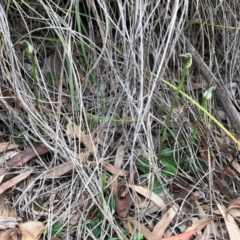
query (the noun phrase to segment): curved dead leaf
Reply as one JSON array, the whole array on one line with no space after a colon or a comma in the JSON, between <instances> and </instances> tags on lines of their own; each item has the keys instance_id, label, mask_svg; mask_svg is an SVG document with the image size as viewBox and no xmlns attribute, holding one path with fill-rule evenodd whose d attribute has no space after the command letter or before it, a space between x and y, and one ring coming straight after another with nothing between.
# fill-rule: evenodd
<instances>
[{"instance_id":1,"label":"curved dead leaf","mask_svg":"<svg viewBox=\"0 0 240 240\"><path fill-rule=\"evenodd\" d=\"M239 240L240 232L240 230L237 224L234 219L231 215L227 213L227 210L223 205L217 204L217 206L223 217L227 228L230 239L231 240Z\"/></svg>"},{"instance_id":2,"label":"curved dead leaf","mask_svg":"<svg viewBox=\"0 0 240 240\"><path fill-rule=\"evenodd\" d=\"M235 199L230 201L228 206L227 209L227 213L231 214L239 223L240 218L239 220L240 216L240 199Z\"/></svg>"},{"instance_id":3,"label":"curved dead leaf","mask_svg":"<svg viewBox=\"0 0 240 240\"><path fill-rule=\"evenodd\" d=\"M156 240L153 237L152 233L142 224L131 218L128 218L130 223L134 226L134 229L139 229L139 233L140 231L146 239L149 240ZM131 234L134 234L134 232L131 232Z\"/></svg>"},{"instance_id":4,"label":"curved dead leaf","mask_svg":"<svg viewBox=\"0 0 240 240\"><path fill-rule=\"evenodd\" d=\"M230 201L228 206L227 209L228 211L232 209L240 209L240 199L234 199Z\"/></svg>"},{"instance_id":5,"label":"curved dead leaf","mask_svg":"<svg viewBox=\"0 0 240 240\"><path fill-rule=\"evenodd\" d=\"M0 229L3 230L11 228L15 228L19 221L21 221L21 218L18 218L17 215L14 210L13 210L5 203L3 199L0 199Z\"/></svg>"},{"instance_id":6,"label":"curved dead leaf","mask_svg":"<svg viewBox=\"0 0 240 240\"><path fill-rule=\"evenodd\" d=\"M10 229L1 233L0 240L20 240L22 239L22 235L21 231L17 228L13 228L15 229Z\"/></svg>"},{"instance_id":7,"label":"curved dead leaf","mask_svg":"<svg viewBox=\"0 0 240 240\"><path fill-rule=\"evenodd\" d=\"M25 171L27 172L22 173L6 182L1 185L0 186L0 194L1 194L7 190L8 189L15 185L29 176L32 172L32 170L28 170L30 171Z\"/></svg>"},{"instance_id":8,"label":"curved dead leaf","mask_svg":"<svg viewBox=\"0 0 240 240\"><path fill-rule=\"evenodd\" d=\"M88 150L95 156L98 157L97 149L93 142L93 140L86 134L76 125L72 123L73 128L73 132L75 136L79 139L79 141L83 143Z\"/></svg>"},{"instance_id":9,"label":"curved dead leaf","mask_svg":"<svg viewBox=\"0 0 240 240\"><path fill-rule=\"evenodd\" d=\"M38 221L30 221L28 222L19 224L19 229L21 230L22 234L22 239L20 240L35 240L37 239L39 235L43 233L45 227L43 223Z\"/></svg>"},{"instance_id":10,"label":"curved dead leaf","mask_svg":"<svg viewBox=\"0 0 240 240\"><path fill-rule=\"evenodd\" d=\"M10 142L4 142L0 143L0 153L5 152L5 151L17 148L19 145L15 144L11 144Z\"/></svg>"},{"instance_id":11,"label":"curved dead leaf","mask_svg":"<svg viewBox=\"0 0 240 240\"><path fill-rule=\"evenodd\" d=\"M170 224L177 213L179 209L179 206L176 204L174 204L163 216L160 221L156 224L153 230L152 234L154 237L155 238L161 238L164 234L164 233L169 225Z\"/></svg>"},{"instance_id":12,"label":"curved dead leaf","mask_svg":"<svg viewBox=\"0 0 240 240\"><path fill-rule=\"evenodd\" d=\"M54 168L47 171L44 174L45 179L52 179L57 178L72 170L73 168L73 164L72 162L68 162L57 166Z\"/></svg>"},{"instance_id":13,"label":"curved dead leaf","mask_svg":"<svg viewBox=\"0 0 240 240\"><path fill-rule=\"evenodd\" d=\"M8 217L12 217L16 218L17 216L16 212L10 208L11 207L7 204L5 202L3 199L0 199L0 216Z\"/></svg>"},{"instance_id":14,"label":"curved dead leaf","mask_svg":"<svg viewBox=\"0 0 240 240\"><path fill-rule=\"evenodd\" d=\"M125 196L121 198L117 198L116 201L116 214L120 217L125 218L128 214L128 213L133 201L131 196L129 192L125 195Z\"/></svg>"},{"instance_id":15,"label":"curved dead leaf","mask_svg":"<svg viewBox=\"0 0 240 240\"><path fill-rule=\"evenodd\" d=\"M41 143L31 147L27 148L27 149L11 158L7 163L7 167L11 168L19 166L24 164L34 157L40 155L47 153L49 150L45 144Z\"/></svg>"},{"instance_id":16,"label":"curved dead leaf","mask_svg":"<svg viewBox=\"0 0 240 240\"><path fill-rule=\"evenodd\" d=\"M123 176L121 177L126 177L129 173L129 171L123 170L116 167L109 163L107 162L103 161L101 162L103 167L108 171L114 175Z\"/></svg>"},{"instance_id":17,"label":"curved dead leaf","mask_svg":"<svg viewBox=\"0 0 240 240\"><path fill-rule=\"evenodd\" d=\"M166 205L165 203L158 195L151 191L143 187L135 185L127 185L135 191L147 198L149 199L153 202L161 209L163 209Z\"/></svg>"},{"instance_id":18,"label":"curved dead leaf","mask_svg":"<svg viewBox=\"0 0 240 240\"><path fill-rule=\"evenodd\" d=\"M179 234L178 235L164 238L153 239L156 240L189 240L196 232L196 230L190 230L192 231L187 231L183 233Z\"/></svg>"},{"instance_id":19,"label":"curved dead leaf","mask_svg":"<svg viewBox=\"0 0 240 240\"><path fill-rule=\"evenodd\" d=\"M189 227L185 230L187 231L196 230L196 231L200 231L204 228L216 218L214 217L210 218L203 218L195 222Z\"/></svg>"}]
</instances>

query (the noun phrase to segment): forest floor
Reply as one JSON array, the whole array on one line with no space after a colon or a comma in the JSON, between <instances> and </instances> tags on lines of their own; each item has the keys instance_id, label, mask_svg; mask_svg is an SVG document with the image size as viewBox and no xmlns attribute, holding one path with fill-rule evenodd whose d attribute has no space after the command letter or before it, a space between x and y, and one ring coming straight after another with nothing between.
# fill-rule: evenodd
<instances>
[{"instance_id":1,"label":"forest floor","mask_svg":"<svg viewBox=\"0 0 240 240\"><path fill-rule=\"evenodd\" d=\"M238 240L240 235L239 223L240 187L239 180L240 166L239 162L240 134L239 100L240 58L239 24L240 4L235 1L168 1L155 0L127 1L120 0L60 1L21 1L10 0L0 6L0 152L1 169L0 182L1 239L56 239L97 239L116 240L120 239L149 240L223 239Z\"/></svg>"}]
</instances>

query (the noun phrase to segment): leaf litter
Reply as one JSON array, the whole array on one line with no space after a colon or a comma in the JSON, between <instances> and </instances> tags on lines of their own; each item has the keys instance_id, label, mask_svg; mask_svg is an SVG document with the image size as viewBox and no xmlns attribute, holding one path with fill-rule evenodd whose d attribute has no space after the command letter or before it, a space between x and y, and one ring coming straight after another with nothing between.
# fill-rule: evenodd
<instances>
[{"instance_id":1,"label":"leaf litter","mask_svg":"<svg viewBox=\"0 0 240 240\"><path fill-rule=\"evenodd\" d=\"M67 5L60 8L61 17L49 3L41 7L26 1L24 8L14 3L3 5L6 9L0 9L3 36L0 49L3 62L0 66L3 76L1 80L1 111L0 128L8 126L7 117L14 128L7 133L10 137L24 133L24 144L32 145L32 141L41 139L41 143L25 150L10 159L2 161L1 182L1 194L30 218L36 217L37 213L49 219L56 218L65 220L65 232L69 233L63 240L71 237L77 232L83 234L82 239L89 239L92 233L88 222L97 216L96 211L99 195L113 194L117 200L117 204L114 215L106 211L103 226L112 227L109 231L102 228L102 240L111 232L120 239L124 239L123 233L127 228L136 240L136 231L142 232L146 239L194 239L216 237L227 239L227 233L234 239L230 232L238 230L238 203L230 200L239 198L239 160L235 153L236 149L228 138L206 118L201 119L199 135L190 152L187 161L192 166L196 166L200 157L207 167L203 171L200 167L186 169L178 163L178 154L186 147L193 124L198 112L186 99L181 98L173 114L173 120L169 125L169 130L180 132L183 138L176 140L171 135L163 145L174 150L175 158L171 160L171 166L176 163L174 175L164 173L169 178L164 178L162 172L170 160L166 158L160 167L156 163L157 149L165 116L169 109L171 91L165 86L158 76L164 76L175 84L178 80L182 65L177 55L186 49L180 35L184 23L189 27L183 31L188 31L192 43L198 42L197 50L215 70L219 68L217 61L212 62L212 51L221 64L221 72L230 79L237 79L238 71L229 71L227 63L232 62L232 68L239 66L238 58L233 54L238 47L237 35L231 25L235 24L237 9L234 4L229 4L229 19L223 13L225 1L221 2L223 7L209 6L209 1L203 1L197 12L204 23L191 23L182 19L195 18L194 2L183 1L171 6L160 1L143 3L141 8L136 4L119 5L119 11L114 17L117 7L113 1L107 6L107 10L98 5L85 6L89 11L85 14L81 33L67 24L65 15L76 19L75 10ZM33 43L38 69L37 83L40 111L36 109L31 75L21 75L32 70L31 62L26 62L24 52L12 38L9 29L21 35L17 22L22 22L22 15L27 25L33 27L30 32L41 34L30 38ZM41 32L43 22L48 18L54 36L61 28L51 16L57 16L63 25L70 29L73 45L65 39L54 39L54 49L41 47L52 43L46 31ZM183 89L200 101L207 84L192 70ZM234 42L233 49L226 40L222 45L226 53L222 59L222 52L217 43L209 46L197 38L212 40L212 36L221 36ZM150 172L142 174L139 169L134 170L138 148L149 163ZM158 177L163 181L162 194L157 194L148 186L151 173ZM7 137L3 137L0 147L3 157L9 149L23 148L23 143L12 145ZM99 186L104 169L110 177L107 187L101 193ZM25 239L37 237L18 227L7 236L20 235L22 230ZM27 8L41 10L30 18L25 14ZM49 141L54 143L54 153L39 157L48 152ZM78 50L79 36L83 36L82 51ZM44 78L50 70L54 84ZM226 223L212 218L216 215L222 215ZM22 28L24 38L29 36L29 29ZM14 225L17 219L1 218L9 222ZM83 59L83 48L91 57ZM12 22L6 15L20 17ZM31 229L41 229L41 224L32 225ZM222 123L230 129L236 128L227 122ZM205 30L194 35L198 26ZM233 100L236 104L239 99L235 91ZM74 65L66 68L64 59ZM165 18L165 12L170 13L171 18ZM192 221L192 227L188 227L187 220ZM108 10L110 14L101 19ZM204 192L204 197L195 193ZM224 27L224 35L221 29L221 23ZM122 17L128 16L127 23ZM208 24L210 15L213 22ZM37 19L43 20L39 26ZM216 8L216 17L212 14ZM38 47L38 40L43 44ZM209 106L214 107L214 100ZM97 29L91 32L93 26Z\"/></svg>"},{"instance_id":2,"label":"leaf litter","mask_svg":"<svg viewBox=\"0 0 240 240\"><path fill-rule=\"evenodd\" d=\"M17 216L16 212L11 209L1 198L0 201L0 217L1 215L0 222L1 227L0 236L0 240L36 240L43 232L45 228L44 224L42 222L36 221L32 221L21 223L22 219L17 217Z\"/></svg>"}]
</instances>

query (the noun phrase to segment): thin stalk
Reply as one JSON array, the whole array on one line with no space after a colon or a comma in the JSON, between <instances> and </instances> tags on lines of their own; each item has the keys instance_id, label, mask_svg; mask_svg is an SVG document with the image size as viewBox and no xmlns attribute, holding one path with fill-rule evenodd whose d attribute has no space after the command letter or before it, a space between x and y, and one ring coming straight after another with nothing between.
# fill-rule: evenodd
<instances>
[{"instance_id":1,"label":"thin stalk","mask_svg":"<svg viewBox=\"0 0 240 240\"><path fill-rule=\"evenodd\" d=\"M198 115L197 119L194 125L193 132L188 142L188 145L186 150L183 156L180 161L180 164L183 164L186 160L186 158L190 150L190 148L194 141L198 132L198 128L200 120L204 112L201 109ZM210 99L212 95L212 91L216 88L214 87L212 87L204 93L203 98L201 105L204 108L206 108L206 104L209 99Z\"/></svg>"},{"instance_id":2,"label":"thin stalk","mask_svg":"<svg viewBox=\"0 0 240 240\"><path fill-rule=\"evenodd\" d=\"M173 99L171 103L171 107L168 114L166 119L165 122L162 134L160 141L160 144L158 152L158 163L160 163L161 153L163 145L163 143L165 140L168 126L173 112L174 107L175 107L178 96L183 86L186 75L188 70L192 63L192 55L188 53L187 54L181 55L179 56L185 57L187 58L187 62L184 64L184 68L182 73L181 76L180 81L177 88L175 93L173 97Z\"/></svg>"},{"instance_id":3,"label":"thin stalk","mask_svg":"<svg viewBox=\"0 0 240 240\"><path fill-rule=\"evenodd\" d=\"M35 59L33 46L27 41L23 40L25 41L22 42L26 44L26 48L25 49L26 51L29 55L31 59L32 73L33 81L34 95L36 106L36 108L38 112L40 111L39 104L38 94L37 87L37 78L36 63Z\"/></svg>"}]
</instances>

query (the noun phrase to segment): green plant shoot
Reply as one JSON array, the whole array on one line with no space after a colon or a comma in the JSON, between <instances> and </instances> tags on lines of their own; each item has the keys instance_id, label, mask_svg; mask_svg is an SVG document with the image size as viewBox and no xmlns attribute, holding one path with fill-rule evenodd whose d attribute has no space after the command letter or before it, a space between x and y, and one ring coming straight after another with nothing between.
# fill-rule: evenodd
<instances>
[{"instance_id":1,"label":"green plant shoot","mask_svg":"<svg viewBox=\"0 0 240 240\"><path fill-rule=\"evenodd\" d=\"M191 145L192 145L195 139L198 132L198 128L200 120L203 114L203 112L201 109L198 115L197 119L194 125L193 132L188 142L188 145L186 150L183 156L180 161L180 164L183 164L185 161L188 153L189 153ZM213 92L216 87L215 86L211 86L203 95L203 99L201 105L204 109L206 106L206 104L208 100L210 100L213 94Z\"/></svg>"},{"instance_id":2,"label":"green plant shoot","mask_svg":"<svg viewBox=\"0 0 240 240\"><path fill-rule=\"evenodd\" d=\"M29 55L31 60L32 70L33 83L34 93L35 101L37 110L39 111L40 110L39 107L39 103L37 87L37 78L36 63L34 53L34 49L33 47L28 41L24 40L25 41L21 41L26 44L25 50Z\"/></svg>"},{"instance_id":3,"label":"green plant shoot","mask_svg":"<svg viewBox=\"0 0 240 240\"><path fill-rule=\"evenodd\" d=\"M165 141L167 129L174 109L178 96L183 86L186 75L188 70L192 64L192 55L189 53L185 53L187 54L181 54L180 57L183 57L187 59L186 63L184 64L184 68L182 73L181 76L180 81L177 88L175 93L174 94L173 99L171 103L171 107L167 116L164 126L162 135L160 140L160 144L158 152L158 164L160 163L161 153L164 141Z\"/></svg>"}]
</instances>

